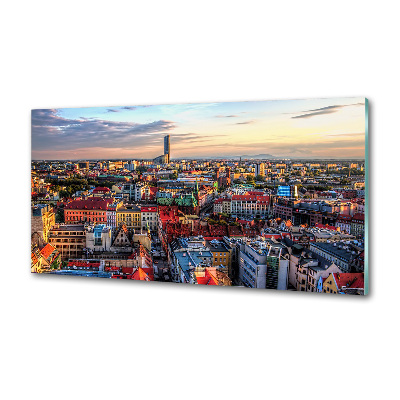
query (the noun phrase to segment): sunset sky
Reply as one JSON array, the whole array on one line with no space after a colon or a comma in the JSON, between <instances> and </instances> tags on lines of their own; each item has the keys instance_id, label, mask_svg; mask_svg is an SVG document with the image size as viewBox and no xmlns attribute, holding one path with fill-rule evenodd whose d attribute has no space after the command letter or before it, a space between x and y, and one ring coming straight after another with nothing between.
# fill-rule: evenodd
<instances>
[{"instance_id":1,"label":"sunset sky","mask_svg":"<svg viewBox=\"0 0 400 400\"><path fill-rule=\"evenodd\" d=\"M138 106L79 108L68 108L32 110L32 159L113 159L117 158L132 159L149 159L163 154L163 137L168 133L171 138L171 158L199 158L267 154L284 158L364 158L365 146L365 98L333 98L322 99L234 102Z\"/></svg>"}]
</instances>

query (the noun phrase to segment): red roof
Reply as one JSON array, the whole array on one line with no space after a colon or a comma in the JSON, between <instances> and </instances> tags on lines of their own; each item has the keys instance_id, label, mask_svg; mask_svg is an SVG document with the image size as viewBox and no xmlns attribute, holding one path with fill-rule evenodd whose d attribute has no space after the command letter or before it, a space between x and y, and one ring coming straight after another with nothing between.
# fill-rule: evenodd
<instances>
[{"instance_id":1,"label":"red roof","mask_svg":"<svg viewBox=\"0 0 400 400\"><path fill-rule=\"evenodd\" d=\"M358 220L360 221L364 221L364 214L358 213L354 215L352 221Z\"/></svg>"},{"instance_id":2,"label":"red roof","mask_svg":"<svg viewBox=\"0 0 400 400\"><path fill-rule=\"evenodd\" d=\"M66 205L64 209L73 209L82 210L86 209L91 210L107 210L108 204L112 203L114 201L111 199L104 199L93 197L92 197L85 200L73 200Z\"/></svg>"},{"instance_id":3,"label":"red roof","mask_svg":"<svg viewBox=\"0 0 400 400\"><path fill-rule=\"evenodd\" d=\"M332 230L336 231L340 228L334 226L330 226L327 224L325 225L321 224L316 224L315 227L322 229Z\"/></svg>"},{"instance_id":4,"label":"red roof","mask_svg":"<svg viewBox=\"0 0 400 400\"><path fill-rule=\"evenodd\" d=\"M49 243L41 249L40 252L45 259L48 259L51 254L57 249L51 245Z\"/></svg>"},{"instance_id":5,"label":"red roof","mask_svg":"<svg viewBox=\"0 0 400 400\"><path fill-rule=\"evenodd\" d=\"M340 214L337 219L337 222L347 222L351 221L352 217L349 215L344 214Z\"/></svg>"},{"instance_id":6,"label":"red roof","mask_svg":"<svg viewBox=\"0 0 400 400\"><path fill-rule=\"evenodd\" d=\"M157 206L142 206L141 208L141 212L157 212Z\"/></svg>"},{"instance_id":7,"label":"red roof","mask_svg":"<svg viewBox=\"0 0 400 400\"><path fill-rule=\"evenodd\" d=\"M132 276L131 279L136 280L141 280L150 281L150 279L148 275L143 269L139 267Z\"/></svg>"},{"instance_id":8,"label":"red roof","mask_svg":"<svg viewBox=\"0 0 400 400\"><path fill-rule=\"evenodd\" d=\"M233 195L232 197L232 201L257 201L257 196L251 195Z\"/></svg>"},{"instance_id":9,"label":"red roof","mask_svg":"<svg viewBox=\"0 0 400 400\"><path fill-rule=\"evenodd\" d=\"M110 189L106 187L95 187L97 188L93 189L92 193L105 193L110 192Z\"/></svg>"},{"instance_id":10,"label":"red roof","mask_svg":"<svg viewBox=\"0 0 400 400\"><path fill-rule=\"evenodd\" d=\"M68 262L68 266L85 267L92 267L99 268L100 264L100 262L92 262L80 260L72 260Z\"/></svg>"},{"instance_id":11,"label":"red roof","mask_svg":"<svg viewBox=\"0 0 400 400\"><path fill-rule=\"evenodd\" d=\"M209 285L218 285L218 280L215 275L216 269L217 268L206 268L205 271L205 276L198 276L196 273L196 277L198 284Z\"/></svg>"},{"instance_id":12,"label":"red roof","mask_svg":"<svg viewBox=\"0 0 400 400\"><path fill-rule=\"evenodd\" d=\"M364 288L364 274L362 273L334 273L333 275L338 289L340 289L344 287L349 288Z\"/></svg>"}]
</instances>

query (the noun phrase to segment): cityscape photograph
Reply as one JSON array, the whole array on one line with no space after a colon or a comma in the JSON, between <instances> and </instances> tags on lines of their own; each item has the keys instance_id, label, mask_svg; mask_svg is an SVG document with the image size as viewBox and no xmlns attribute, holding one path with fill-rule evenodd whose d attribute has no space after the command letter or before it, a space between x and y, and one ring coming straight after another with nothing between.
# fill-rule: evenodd
<instances>
[{"instance_id":1,"label":"cityscape photograph","mask_svg":"<svg viewBox=\"0 0 400 400\"><path fill-rule=\"evenodd\" d=\"M347 295L366 295L368 291L367 189L368 185L366 147L368 102L363 97L129 106L40 109L32 110L31 187L31 273L224 286Z\"/></svg>"}]
</instances>

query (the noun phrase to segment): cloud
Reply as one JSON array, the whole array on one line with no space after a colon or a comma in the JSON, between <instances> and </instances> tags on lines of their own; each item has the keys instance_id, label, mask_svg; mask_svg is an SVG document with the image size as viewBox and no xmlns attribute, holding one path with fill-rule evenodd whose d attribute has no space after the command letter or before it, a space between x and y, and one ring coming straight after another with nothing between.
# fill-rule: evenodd
<instances>
[{"instance_id":1,"label":"cloud","mask_svg":"<svg viewBox=\"0 0 400 400\"><path fill-rule=\"evenodd\" d=\"M135 110L138 108L135 106L124 106L126 107L121 107L121 110Z\"/></svg>"},{"instance_id":2,"label":"cloud","mask_svg":"<svg viewBox=\"0 0 400 400\"><path fill-rule=\"evenodd\" d=\"M234 118L239 116L237 115L217 115L214 117L219 118Z\"/></svg>"},{"instance_id":3,"label":"cloud","mask_svg":"<svg viewBox=\"0 0 400 400\"><path fill-rule=\"evenodd\" d=\"M58 110L53 109L49 110L32 110L32 151L43 150L53 151L60 150L75 150L87 147L113 148L122 147L132 148L146 145L151 137L159 136L160 138L176 127L174 121L160 120L142 124L131 122L110 121L102 119L70 119L64 118L58 115Z\"/></svg>"},{"instance_id":4,"label":"cloud","mask_svg":"<svg viewBox=\"0 0 400 400\"><path fill-rule=\"evenodd\" d=\"M107 112L119 112L119 110L115 109L107 109Z\"/></svg>"},{"instance_id":5,"label":"cloud","mask_svg":"<svg viewBox=\"0 0 400 400\"><path fill-rule=\"evenodd\" d=\"M334 113L345 107L354 106L364 106L364 103L354 103L356 104L340 105L335 105L323 107L321 108L304 111L303 110L303 114L302 114L290 117L294 119L305 118L312 118L310 117L321 115Z\"/></svg>"},{"instance_id":6,"label":"cloud","mask_svg":"<svg viewBox=\"0 0 400 400\"><path fill-rule=\"evenodd\" d=\"M319 109L304 111L305 114L303 114L291 117L291 118L295 119L300 118L310 118L314 116L328 114L334 113L336 112L344 106L327 106L329 107L324 107Z\"/></svg>"},{"instance_id":7,"label":"cloud","mask_svg":"<svg viewBox=\"0 0 400 400\"><path fill-rule=\"evenodd\" d=\"M335 137L344 137L365 136L365 132L360 132L362 133L351 133L335 134L329 134L326 136Z\"/></svg>"},{"instance_id":8,"label":"cloud","mask_svg":"<svg viewBox=\"0 0 400 400\"><path fill-rule=\"evenodd\" d=\"M251 121L246 121L234 123L237 125L247 124L251 124L255 122L254 120L249 120Z\"/></svg>"}]
</instances>

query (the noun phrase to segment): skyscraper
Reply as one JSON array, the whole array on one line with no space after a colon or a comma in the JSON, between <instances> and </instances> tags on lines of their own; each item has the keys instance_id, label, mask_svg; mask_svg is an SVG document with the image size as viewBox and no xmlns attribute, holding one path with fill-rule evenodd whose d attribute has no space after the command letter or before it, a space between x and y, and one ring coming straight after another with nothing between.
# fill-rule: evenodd
<instances>
[{"instance_id":1,"label":"skyscraper","mask_svg":"<svg viewBox=\"0 0 400 400\"><path fill-rule=\"evenodd\" d=\"M166 157L166 162L169 163L170 161L170 135L168 135L164 137L164 154Z\"/></svg>"}]
</instances>

